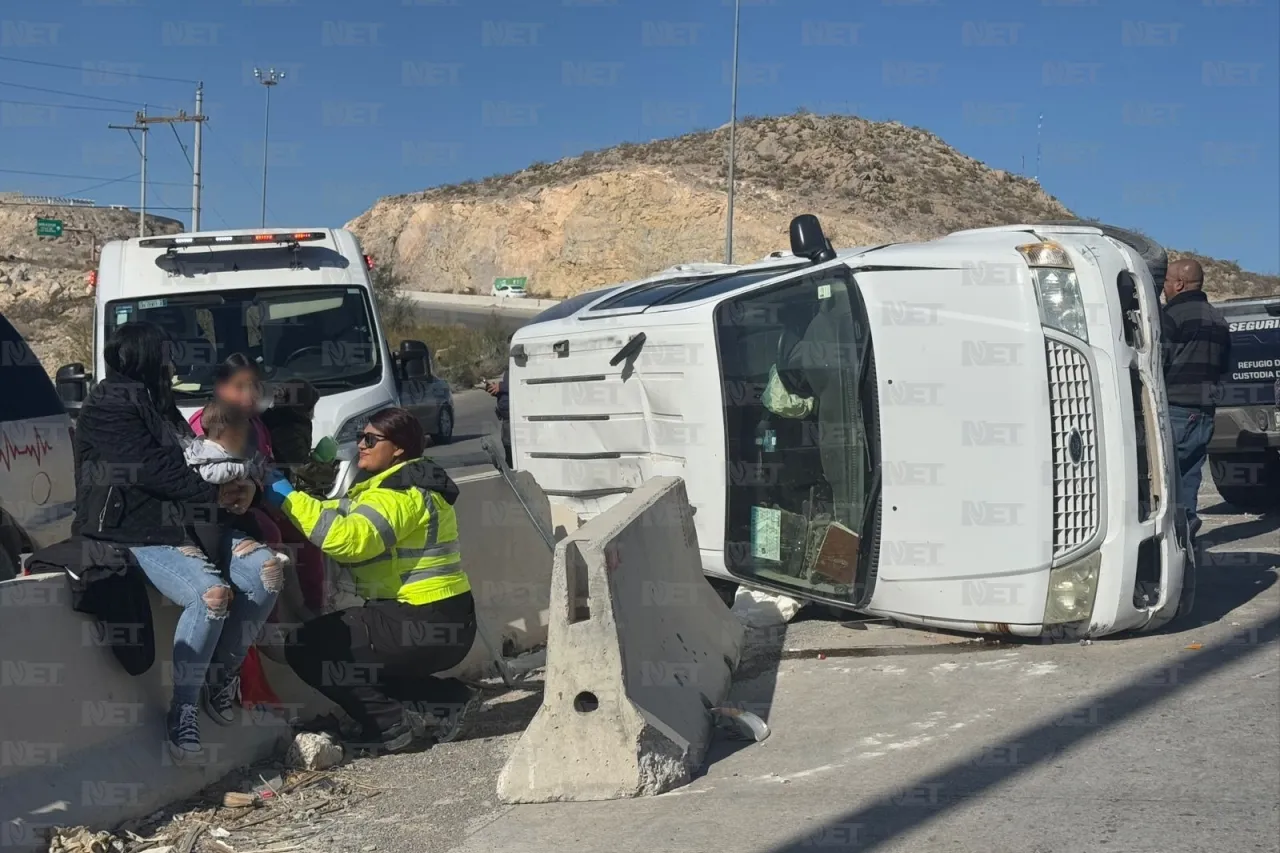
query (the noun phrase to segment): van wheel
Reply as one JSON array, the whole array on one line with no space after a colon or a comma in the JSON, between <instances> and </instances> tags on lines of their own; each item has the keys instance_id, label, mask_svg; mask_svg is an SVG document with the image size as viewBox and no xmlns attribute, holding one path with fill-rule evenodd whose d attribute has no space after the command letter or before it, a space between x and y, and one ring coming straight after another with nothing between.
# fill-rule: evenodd
<instances>
[{"instance_id":1,"label":"van wheel","mask_svg":"<svg viewBox=\"0 0 1280 853\"><path fill-rule=\"evenodd\" d=\"M732 608L740 585L735 582L719 578L715 578L707 577L709 583L727 607Z\"/></svg>"},{"instance_id":2,"label":"van wheel","mask_svg":"<svg viewBox=\"0 0 1280 853\"><path fill-rule=\"evenodd\" d=\"M1210 455L1210 466L1215 486L1223 500L1239 509L1250 511L1271 509L1280 504L1280 457L1269 450L1266 454L1252 453L1235 453Z\"/></svg>"},{"instance_id":3,"label":"van wheel","mask_svg":"<svg viewBox=\"0 0 1280 853\"><path fill-rule=\"evenodd\" d=\"M443 445L451 443L453 437L454 427L454 415L451 407L446 406L441 410L438 421L437 427L437 431L431 435L433 444L438 445Z\"/></svg>"}]
</instances>

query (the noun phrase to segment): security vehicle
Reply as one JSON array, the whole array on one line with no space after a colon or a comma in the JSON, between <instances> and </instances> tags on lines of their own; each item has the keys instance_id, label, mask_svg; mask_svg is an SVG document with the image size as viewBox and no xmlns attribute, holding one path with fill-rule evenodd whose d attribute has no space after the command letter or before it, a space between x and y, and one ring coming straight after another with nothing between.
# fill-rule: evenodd
<instances>
[{"instance_id":1,"label":"security vehicle","mask_svg":"<svg viewBox=\"0 0 1280 853\"><path fill-rule=\"evenodd\" d=\"M545 312L515 335L509 359L514 467L530 471L550 497L587 519L612 505L650 476L683 476L692 504L704 569L710 577L921 625L985 634L1083 636L1155 629L1191 607L1194 575L1184 514L1174 510L1175 462L1161 367L1159 309L1151 266L1163 268L1164 251L1127 232L1086 223L1011 225L958 232L934 241L834 251L814 216L800 216L791 224L791 250L750 265L688 264L640 281L584 293Z\"/></svg>"},{"instance_id":2,"label":"security vehicle","mask_svg":"<svg viewBox=\"0 0 1280 853\"><path fill-rule=\"evenodd\" d=\"M350 482L356 436L372 413L388 405L402 405L416 413L438 444L451 440L454 421L449 383L435 376L429 347L422 341L404 341L394 354L385 338L371 284L372 259L363 254L355 235L344 229L259 229L244 231L217 231L138 238L104 244L95 281L94 363L92 372L75 363L57 371L58 388L70 411L78 411L94 375L104 375L103 346L115 328L130 321L152 321L166 330L172 339L177 372L174 389L180 407L187 416L211 400L215 367L233 353L246 353L260 364L268 383L297 379L309 380L322 395L315 411L314 436L333 436L342 448L338 485Z\"/></svg>"},{"instance_id":3,"label":"security vehicle","mask_svg":"<svg viewBox=\"0 0 1280 853\"><path fill-rule=\"evenodd\" d=\"M0 582L21 574L20 557L69 537L74 514L75 483L71 421L47 374L25 340L4 316L0 315L0 424Z\"/></svg>"},{"instance_id":4,"label":"security vehicle","mask_svg":"<svg viewBox=\"0 0 1280 853\"><path fill-rule=\"evenodd\" d=\"M1243 509L1262 510L1280 505L1280 400L1277 396L1280 374L1280 296L1228 300L1216 303L1229 325L1231 339L1230 372L1224 382L1224 398L1217 410L1213 436L1209 444L1210 466L1216 487L1223 499Z\"/></svg>"}]
</instances>

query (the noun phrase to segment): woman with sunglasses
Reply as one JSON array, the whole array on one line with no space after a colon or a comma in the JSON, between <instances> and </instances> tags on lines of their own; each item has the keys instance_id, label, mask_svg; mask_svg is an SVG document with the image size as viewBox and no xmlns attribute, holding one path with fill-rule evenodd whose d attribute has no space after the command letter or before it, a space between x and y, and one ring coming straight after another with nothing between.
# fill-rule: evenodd
<instances>
[{"instance_id":1,"label":"woman with sunglasses","mask_svg":"<svg viewBox=\"0 0 1280 853\"><path fill-rule=\"evenodd\" d=\"M432 725L435 742L453 741L479 698L460 681L435 676L460 664L470 650L476 634L475 606L468 578L462 567L454 505L460 491L442 467L423 456L427 440L417 419L403 408L386 408L373 415L359 438L359 468L369 475L340 500L320 500L293 488L282 474L274 474L264 494L316 547L349 569L365 605L328 613L303 624L285 656L298 676L340 706L361 728L360 744L388 751L402 750Z\"/></svg>"}]
</instances>

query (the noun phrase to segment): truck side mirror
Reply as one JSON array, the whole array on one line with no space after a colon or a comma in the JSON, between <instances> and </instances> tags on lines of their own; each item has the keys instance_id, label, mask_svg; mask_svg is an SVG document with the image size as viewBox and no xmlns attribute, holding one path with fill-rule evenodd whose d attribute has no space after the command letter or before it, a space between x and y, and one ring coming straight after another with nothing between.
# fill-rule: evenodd
<instances>
[{"instance_id":1,"label":"truck side mirror","mask_svg":"<svg viewBox=\"0 0 1280 853\"><path fill-rule=\"evenodd\" d=\"M73 419L77 416L82 405L88 394L91 378L82 363L72 363L61 367L55 373L55 384L58 394L68 413Z\"/></svg>"},{"instance_id":2,"label":"truck side mirror","mask_svg":"<svg viewBox=\"0 0 1280 853\"><path fill-rule=\"evenodd\" d=\"M789 228L791 248L794 256L808 259L816 265L835 259L836 254L824 233L817 217L811 214L804 214L793 218Z\"/></svg>"}]
</instances>

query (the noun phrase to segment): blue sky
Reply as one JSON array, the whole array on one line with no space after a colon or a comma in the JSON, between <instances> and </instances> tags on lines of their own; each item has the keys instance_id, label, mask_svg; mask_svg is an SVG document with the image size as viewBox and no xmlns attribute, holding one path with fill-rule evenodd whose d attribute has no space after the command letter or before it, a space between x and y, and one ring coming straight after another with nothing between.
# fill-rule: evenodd
<instances>
[{"instance_id":1,"label":"blue sky","mask_svg":"<svg viewBox=\"0 0 1280 853\"><path fill-rule=\"evenodd\" d=\"M721 125L728 120L733 0L6 0L0 8L0 190L84 195L104 203L137 204L137 179L93 186L136 174L139 158L126 133L105 126L131 122L132 103L192 110L194 86L150 76L204 81L206 94L205 227L257 225L260 208L264 93L251 76L254 65L285 70L285 80L272 91L269 225L339 224L365 210L377 196L500 173L625 141L643 141ZM742 0L740 116L785 113L802 107L919 125L992 167L1036 173L1037 116L1044 115L1039 175L1045 187L1078 213L1145 230L1170 245L1237 260L1252 270L1280 272L1280 0ZM150 137L150 206L189 207L189 168L172 130L155 126ZM52 108L49 104L123 110L118 113ZM179 136L190 147L191 125L178 125ZM187 210L166 211L189 222Z\"/></svg>"}]
</instances>

